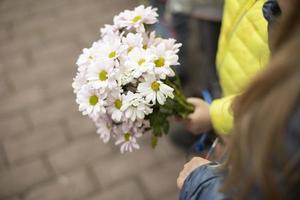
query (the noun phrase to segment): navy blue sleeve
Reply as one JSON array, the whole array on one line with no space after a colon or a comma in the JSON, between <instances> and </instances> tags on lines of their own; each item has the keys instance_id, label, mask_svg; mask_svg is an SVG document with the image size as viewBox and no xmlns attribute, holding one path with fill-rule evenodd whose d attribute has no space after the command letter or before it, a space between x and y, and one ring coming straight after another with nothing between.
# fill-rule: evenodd
<instances>
[{"instance_id":1,"label":"navy blue sleeve","mask_svg":"<svg viewBox=\"0 0 300 200\"><path fill-rule=\"evenodd\" d=\"M180 200L208 200L206 199L213 200L222 200L227 199L223 193L219 192L219 190L223 180L223 174L218 172L216 164L207 164L209 165L204 165L200 167L195 170L189 175L185 181L182 189L180 193Z\"/></svg>"}]
</instances>

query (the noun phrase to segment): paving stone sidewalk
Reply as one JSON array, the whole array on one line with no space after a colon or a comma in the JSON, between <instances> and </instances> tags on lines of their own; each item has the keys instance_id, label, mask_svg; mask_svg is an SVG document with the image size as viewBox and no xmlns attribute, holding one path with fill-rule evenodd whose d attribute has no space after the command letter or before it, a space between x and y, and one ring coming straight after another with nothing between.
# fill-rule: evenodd
<instances>
[{"instance_id":1,"label":"paving stone sidewalk","mask_svg":"<svg viewBox=\"0 0 300 200\"><path fill-rule=\"evenodd\" d=\"M105 23L110 23L113 16L126 8L132 8L137 5L137 1L131 0L0 0L0 199L11 200L127 200L171 200L178 199L178 192L176 188L176 178L184 162L184 153L173 146L166 138L160 141L158 148L153 151L147 144L147 138L142 141L143 149L132 154L120 155L119 150L112 144L105 145L98 139L93 124L79 114L72 91L71 83L76 71L75 62L83 47L87 47L99 36L99 28Z\"/></svg>"}]
</instances>

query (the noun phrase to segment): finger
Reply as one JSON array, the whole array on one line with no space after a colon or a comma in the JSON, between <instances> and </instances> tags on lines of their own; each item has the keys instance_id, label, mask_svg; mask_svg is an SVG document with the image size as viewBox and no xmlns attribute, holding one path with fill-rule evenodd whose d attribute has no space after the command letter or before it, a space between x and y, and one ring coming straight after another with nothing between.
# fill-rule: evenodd
<instances>
[{"instance_id":1,"label":"finger","mask_svg":"<svg viewBox=\"0 0 300 200\"><path fill-rule=\"evenodd\" d=\"M195 97L191 97L187 99L187 102L192 104L195 105L199 104L199 100L201 99Z\"/></svg>"}]
</instances>

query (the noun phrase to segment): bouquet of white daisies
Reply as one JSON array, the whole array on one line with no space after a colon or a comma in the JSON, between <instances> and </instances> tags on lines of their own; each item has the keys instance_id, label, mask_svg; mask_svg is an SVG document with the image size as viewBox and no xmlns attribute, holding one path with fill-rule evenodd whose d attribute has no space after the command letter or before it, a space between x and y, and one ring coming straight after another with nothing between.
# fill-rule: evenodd
<instances>
[{"instance_id":1,"label":"bouquet of white daisies","mask_svg":"<svg viewBox=\"0 0 300 200\"><path fill-rule=\"evenodd\" d=\"M178 79L174 78L176 74L172 67L178 65L178 52L181 45L173 39L163 39L157 36L154 31L149 31L150 26L158 22L158 15L155 8L140 6L131 11L127 10L114 17L114 21L113 25L105 25L105 27L100 29L101 35L100 39L92 44L91 48L85 48L77 60L78 70L77 74L72 85L76 96L76 101L79 105L79 111L88 116L94 121L97 128L97 132L105 143L114 138L116 145L120 145L120 149L122 153L139 149L137 139L145 134L152 134L152 146L157 145L157 138L168 132L169 124L168 117L172 116L176 116L184 118L194 110L193 106L187 103L185 98L179 90L180 86Z\"/></svg>"}]
</instances>

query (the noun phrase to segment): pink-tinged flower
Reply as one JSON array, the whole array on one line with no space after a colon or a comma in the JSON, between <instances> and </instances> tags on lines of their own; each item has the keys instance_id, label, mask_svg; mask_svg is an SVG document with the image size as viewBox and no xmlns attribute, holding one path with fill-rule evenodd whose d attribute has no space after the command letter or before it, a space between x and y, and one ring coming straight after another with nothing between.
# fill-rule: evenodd
<instances>
[{"instance_id":1,"label":"pink-tinged flower","mask_svg":"<svg viewBox=\"0 0 300 200\"><path fill-rule=\"evenodd\" d=\"M129 122L124 124L119 128L118 135L116 140L115 145L121 145L120 149L121 153L130 152L131 152L135 149L139 149L140 147L138 143L137 142L137 138L141 137L143 135L139 132L136 132L138 128L134 127L134 123Z\"/></svg>"},{"instance_id":2,"label":"pink-tinged flower","mask_svg":"<svg viewBox=\"0 0 300 200\"><path fill-rule=\"evenodd\" d=\"M97 134L99 134L99 136L103 141L105 143L109 142L110 139L113 134L113 123L111 119L107 116L105 115L102 117L98 117L96 121L95 119L95 123L97 128Z\"/></svg>"}]
</instances>

